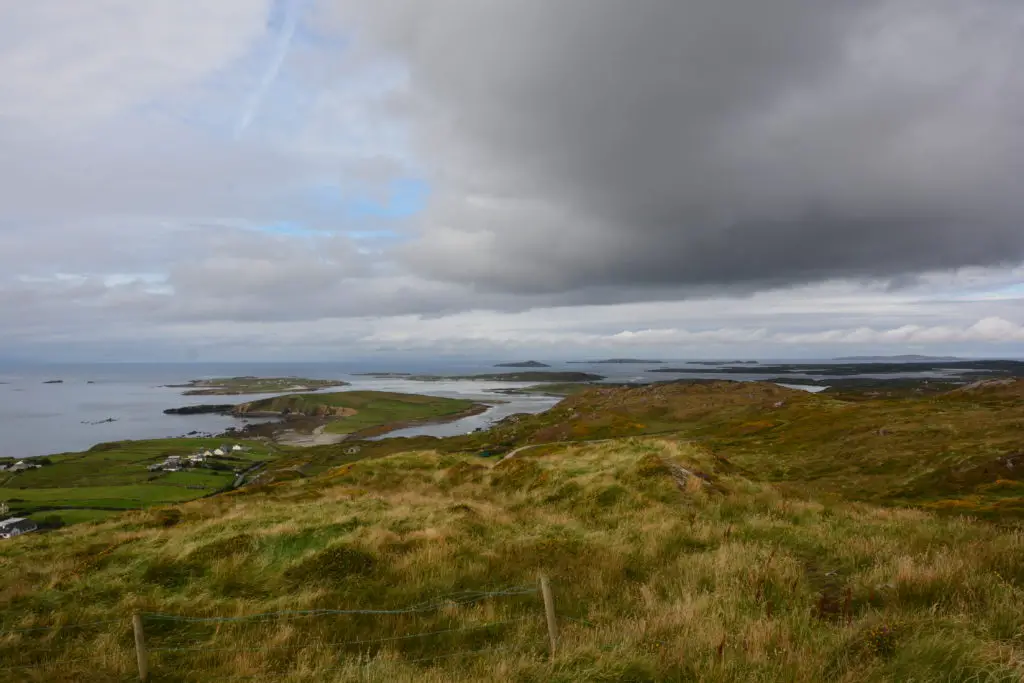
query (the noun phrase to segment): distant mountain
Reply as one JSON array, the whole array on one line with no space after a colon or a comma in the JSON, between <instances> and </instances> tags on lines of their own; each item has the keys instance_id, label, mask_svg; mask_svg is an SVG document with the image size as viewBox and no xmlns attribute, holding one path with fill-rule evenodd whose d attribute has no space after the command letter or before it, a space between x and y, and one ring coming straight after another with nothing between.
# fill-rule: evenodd
<instances>
[{"instance_id":1,"label":"distant mountain","mask_svg":"<svg viewBox=\"0 0 1024 683\"><path fill-rule=\"evenodd\" d=\"M908 354L909 355L875 356L858 356L834 358L835 361L870 362L889 362L893 361L900 362L923 362L946 361L961 361L966 359L950 356L932 356Z\"/></svg>"},{"instance_id":2,"label":"distant mountain","mask_svg":"<svg viewBox=\"0 0 1024 683\"><path fill-rule=\"evenodd\" d=\"M494 367L523 368L547 368L552 366L533 360L529 360L531 361L504 363L495 365Z\"/></svg>"}]
</instances>

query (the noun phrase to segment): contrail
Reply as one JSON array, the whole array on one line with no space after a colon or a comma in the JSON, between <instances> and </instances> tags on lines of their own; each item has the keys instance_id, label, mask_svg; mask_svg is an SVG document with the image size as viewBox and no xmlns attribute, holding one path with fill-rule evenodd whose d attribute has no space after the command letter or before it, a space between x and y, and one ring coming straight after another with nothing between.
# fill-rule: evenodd
<instances>
[{"instance_id":1,"label":"contrail","mask_svg":"<svg viewBox=\"0 0 1024 683\"><path fill-rule=\"evenodd\" d=\"M234 131L235 138L239 137L249 126L258 112L269 89L277 78L289 51L298 23L297 2L290 2L287 7L286 14L280 37L275 48L272 59L268 68L256 89L253 93Z\"/></svg>"}]
</instances>

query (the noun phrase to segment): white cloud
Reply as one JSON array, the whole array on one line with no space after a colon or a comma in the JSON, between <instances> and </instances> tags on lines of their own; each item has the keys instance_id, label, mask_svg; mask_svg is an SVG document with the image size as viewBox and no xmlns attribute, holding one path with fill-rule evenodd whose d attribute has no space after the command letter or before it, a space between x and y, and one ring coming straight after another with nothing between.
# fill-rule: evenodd
<instances>
[{"instance_id":1,"label":"white cloud","mask_svg":"<svg viewBox=\"0 0 1024 683\"><path fill-rule=\"evenodd\" d=\"M59 0L5 3L0 31L0 120L35 125L88 123L166 97L218 71L243 55L264 31L271 0L143 0L91 0L82 3Z\"/></svg>"}]
</instances>

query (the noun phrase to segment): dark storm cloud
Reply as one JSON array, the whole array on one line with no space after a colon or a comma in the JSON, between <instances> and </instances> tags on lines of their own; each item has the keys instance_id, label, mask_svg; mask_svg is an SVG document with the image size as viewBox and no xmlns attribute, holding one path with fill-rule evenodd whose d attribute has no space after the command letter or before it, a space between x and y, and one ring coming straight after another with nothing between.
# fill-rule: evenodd
<instances>
[{"instance_id":1,"label":"dark storm cloud","mask_svg":"<svg viewBox=\"0 0 1024 683\"><path fill-rule=\"evenodd\" d=\"M435 200L422 225L422 239L406 252L407 263L428 277L470 283L479 290L548 294L604 286L728 286L757 288L840 277L895 277L935 269L1020 262L1024 257L1022 176L1024 104L1019 68L1024 65L1024 5L1009 1L886 0L483 0L471 3L443 0L429 3L375 1L365 12L342 16L362 27L365 42L405 61L424 108L416 111L425 159L434 167Z\"/></svg>"}]
</instances>

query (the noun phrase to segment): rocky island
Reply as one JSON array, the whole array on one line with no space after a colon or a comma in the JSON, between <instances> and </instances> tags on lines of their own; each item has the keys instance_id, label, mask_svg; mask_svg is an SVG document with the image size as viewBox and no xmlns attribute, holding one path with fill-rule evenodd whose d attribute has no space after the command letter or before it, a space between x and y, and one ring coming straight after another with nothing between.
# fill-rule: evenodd
<instances>
[{"instance_id":1,"label":"rocky island","mask_svg":"<svg viewBox=\"0 0 1024 683\"><path fill-rule=\"evenodd\" d=\"M548 368L552 366L533 360L520 362L513 362L497 364L493 367L512 368Z\"/></svg>"},{"instance_id":2,"label":"rocky island","mask_svg":"<svg viewBox=\"0 0 1024 683\"><path fill-rule=\"evenodd\" d=\"M587 361L570 361L571 364L661 364L665 361L657 360L638 359L628 358L615 358L610 359Z\"/></svg>"}]
</instances>

